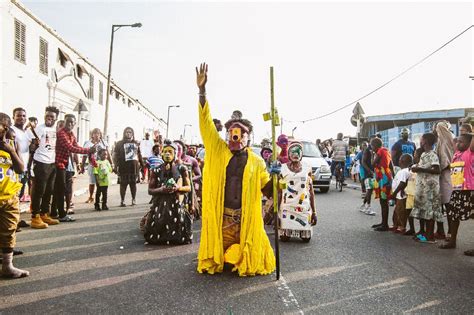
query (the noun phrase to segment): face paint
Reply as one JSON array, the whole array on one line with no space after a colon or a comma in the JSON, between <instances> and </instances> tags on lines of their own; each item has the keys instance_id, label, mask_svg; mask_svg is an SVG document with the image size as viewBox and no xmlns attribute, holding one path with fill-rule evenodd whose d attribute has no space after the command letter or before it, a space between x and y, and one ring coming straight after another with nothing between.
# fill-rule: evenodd
<instances>
[{"instance_id":1,"label":"face paint","mask_svg":"<svg viewBox=\"0 0 474 315\"><path fill-rule=\"evenodd\" d=\"M302 158L302 148L299 146L291 146L289 150L289 159L292 161L300 161Z\"/></svg>"},{"instance_id":2,"label":"face paint","mask_svg":"<svg viewBox=\"0 0 474 315\"><path fill-rule=\"evenodd\" d=\"M178 143L175 143L175 144L177 148L177 157L182 158L183 156L183 150L182 146Z\"/></svg>"},{"instance_id":3,"label":"face paint","mask_svg":"<svg viewBox=\"0 0 474 315\"><path fill-rule=\"evenodd\" d=\"M164 149L163 147L162 154L163 160L168 163L171 163L175 158L175 150L171 147L165 147Z\"/></svg>"},{"instance_id":4,"label":"face paint","mask_svg":"<svg viewBox=\"0 0 474 315\"><path fill-rule=\"evenodd\" d=\"M277 144L280 148L285 149L288 147L288 138L287 136L282 134L282 135L279 136L277 140Z\"/></svg>"},{"instance_id":5,"label":"face paint","mask_svg":"<svg viewBox=\"0 0 474 315\"><path fill-rule=\"evenodd\" d=\"M231 126L228 131L227 134L228 146L229 148L232 152L239 151L246 147L248 143L248 132L239 127L235 127Z\"/></svg>"},{"instance_id":6,"label":"face paint","mask_svg":"<svg viewBox=\"0 0 474 315\"><path fill-rule=\"evenodd\" d=\"M271 157L272 153L272 152L268 150L265 150L262 152L262 156L265 161L269 159Z\"/></svg>"}]
</instances>

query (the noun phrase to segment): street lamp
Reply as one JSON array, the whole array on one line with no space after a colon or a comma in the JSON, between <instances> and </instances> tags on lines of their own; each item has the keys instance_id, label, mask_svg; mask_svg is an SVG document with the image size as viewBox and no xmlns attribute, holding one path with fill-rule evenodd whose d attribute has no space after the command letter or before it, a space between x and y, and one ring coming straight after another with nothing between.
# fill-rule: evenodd
<instances>
[{"instance_id":1,"label":"street lamp","mask_svg":"<svg viewBox=\"0 0 474 315\"><path fill-rule=\"evenodd\" d=\"M295 126L292 130L292 138L294 138L294 132L297 128L297 126Z\"/></svg>"},{"instance_id":2,"label":"street lamp","mask_svg":"<svg viewBox=\"0 0 474 315\"><path fill-rule=\"evenodd\" d=\"M168 139L169 123L170 108L174 107L178 108L181 106L179 105L172 105L168 106L167 120L166 123L166 139Z\"/></svg>"},{"instance_id":3,"label":"street lamp","mask_svg":"<svg viewBox=\"0 0 474 315\"><path fill-rule=\"evenodd\" d=\"M192 127L192 125L190 124L186 124L184 125L183 138L183 142L186 142L185 134L186 132L186 128L187 126Z\"/></svg>"},{"instance_id":4,"label":"street lamp","mask_svg":"<svg viewBox=\"0 0 474 315\"><path fill-rule=\"evenodd\" d=\"M111 79L112 57L113 51L113 47L114 33L119 29L122 27L131 27L135 28L138 27L138 28L142 27L142 23L133 23L135 24L119 25L112 25L111 40L110 48L109 61L108 73L107 80L107 87L106 102L104 122L104 126L103 135L107 138L108 119L109 107L109 103Z\"/></svg>"}]
</instances>

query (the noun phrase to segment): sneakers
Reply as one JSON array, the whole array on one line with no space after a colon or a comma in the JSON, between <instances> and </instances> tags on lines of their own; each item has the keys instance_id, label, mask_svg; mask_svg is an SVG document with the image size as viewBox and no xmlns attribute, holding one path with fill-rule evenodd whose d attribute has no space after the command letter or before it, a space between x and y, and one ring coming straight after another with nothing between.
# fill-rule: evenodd
<instances>
[{"instance_id":1,"label":"sneakers","mask_svg":"<svg viewBox=\"0 0 474 315\"><path fill-rule=\"evenodd\" d=\"M101 211L100 205L97 203L94 204L94 209L97 211Z\"/></svg>"},{"instance_id":2,"label":"sneakers","mask_svg":"<svg viewBox=\"0 0 474 315\"><path fill-rule=\"evenodd\" d=\"M61 218L61 216L58 220L61 222L72 222L77 221L74 218L68 215L65 216Z\"/></svg>"},{"instance_id":3,"label":"sneakers","mask_svg":"<svg viewBox=\"0 0 474 315\"><path fill-rule=\"evenodd\" d=\"M358 207L359 211L365 213L366 209L366 204L365 203L363 204Z\"/></svg>"},{"instance_id":4,"label":"sneakers","mask_svg":"<svg viewBox=\"0 0 474 315\"><path fill-rule=\"evenodd\" d=\"M103 203L102 206L102 210L109 210L108 206L107 205Z\"/></svg>"},{"instance_id":5,"label":"sneakers","mask_svg":"<svg viewBox=\"0 0 474 315\"><path fill-rule=\"evenodd\" d=\"M375 216L376 214L373 210L370 205L367 205L365 208L365 209L364 213L368 215Z\"/></svg>"},{"instance_id":6,"label":"sneakers","mask_svg":"<svg viewBox=\"0 0 474 315\"><path fill-rule=\"evenodd\" d=\"M49 214L41 214L41 220L45 223L49 225L55 225L59 224L59 221L50 217Z\"/></svg>"},{"instance_id":7,"label":"sneakers","mask_svg":"<svg viewBox=\"0 0 474 315\"><path fill-rule=\"evenodd\" d=\"M38 214L33 217L32 216L31 223L31 228L36 229L43 229L48 228L48 224L42 221L42 219L39 214Z\"/></svg>"}]
</instances>

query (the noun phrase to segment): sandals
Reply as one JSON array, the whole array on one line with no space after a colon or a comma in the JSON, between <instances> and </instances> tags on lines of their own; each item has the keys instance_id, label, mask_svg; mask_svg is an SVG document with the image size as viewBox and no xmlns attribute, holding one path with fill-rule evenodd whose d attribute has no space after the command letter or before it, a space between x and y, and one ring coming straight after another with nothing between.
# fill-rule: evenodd
<instances>
[{"instance_id":1,"label":"sandals","mask_svg":"<svg viewBox=\"0 0 474 315\"><path fill-rule=\"evenodd\" d=\"M425 236L420 234L419 236L418 234L416 241L421 243L434 244L436 243L436 240L428 240Z\"/></svg>"}]
</instances>

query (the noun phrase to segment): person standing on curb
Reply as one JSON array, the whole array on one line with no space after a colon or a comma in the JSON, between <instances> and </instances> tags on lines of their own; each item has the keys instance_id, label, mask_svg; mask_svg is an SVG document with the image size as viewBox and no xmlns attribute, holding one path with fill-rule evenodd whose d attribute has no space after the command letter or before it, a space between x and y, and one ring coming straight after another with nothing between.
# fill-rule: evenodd
<instances>
[{"instance_id":1,"label":"person standing on curb","mask_svg":"<svg viewBox=\"0 0 474 315\"><path fill-rule=\"evenodd\" d=\"M73 153L82 154L92 154L96 152L96 147L86 148L81 147L77 144L77 140L72 131L76 123L76 119L74 115L70 114L66 114L64 119L65 123L64 127L57 132L56 155L55 161L56 167L56 174L57 178L55 188L55 194L59 216L58 220L61 222L72 222L76 220L67 214L64 207L66 180L66 170L70 162Z\"/></svg>"},{"instance_id":2,"label":"person standing on curb","mask_svg":"<svg viewBox=\"0 0 474 315\"><path fill-rule=\"evenodd\" d=\"M46 228L50 225L54 225L59 224L59 221L50 217L50 207L51 197L53 193L56 174L55 160L56 156L56 133L55 124L59 113L59 109L49 105L45 110L45 123L28 130L28 137L31 141L30 150L34 152L33 157L33 174L34 172L31 206L32 215L31 228L40 229Z\"/></svg>"}]
</instances>

